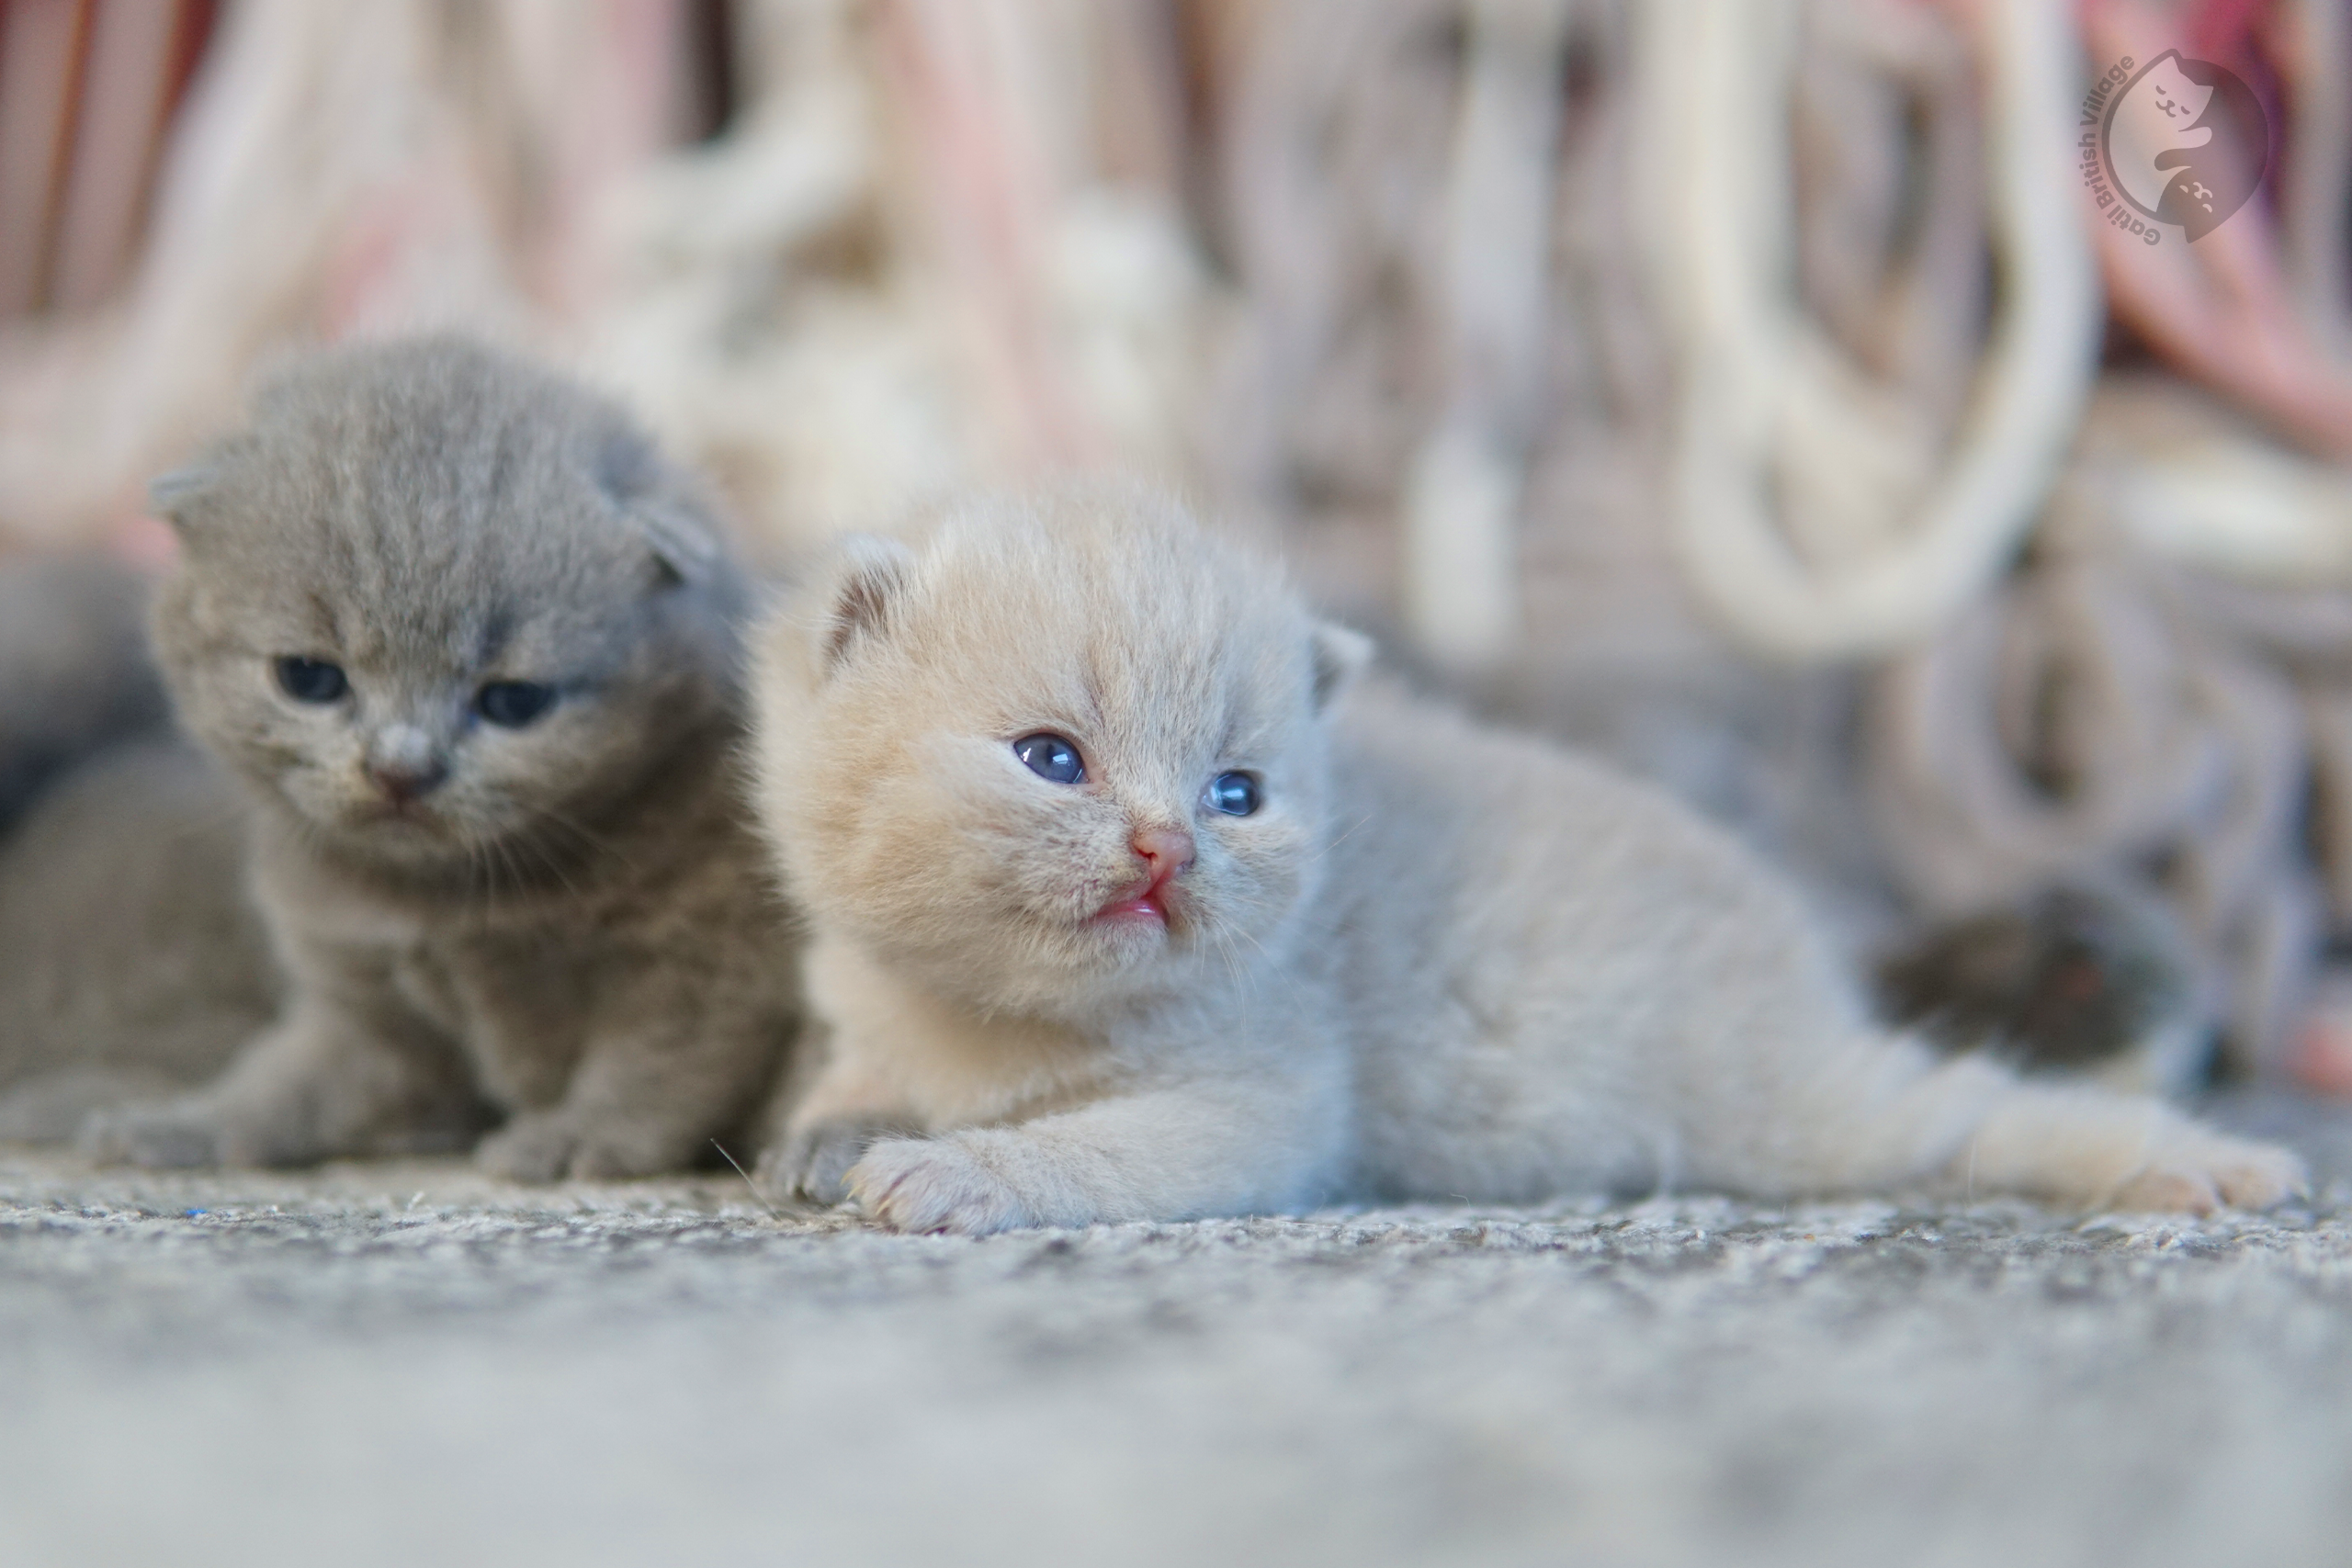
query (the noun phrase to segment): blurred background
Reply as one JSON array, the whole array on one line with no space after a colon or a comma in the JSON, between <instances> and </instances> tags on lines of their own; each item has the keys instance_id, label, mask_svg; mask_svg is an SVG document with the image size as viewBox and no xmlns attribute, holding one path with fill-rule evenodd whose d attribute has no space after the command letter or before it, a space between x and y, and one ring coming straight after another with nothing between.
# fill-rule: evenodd
<instances>
[{"instance_id":1,"label":"blurred background","mask_svg":"<svg viewBox=\"0 0 2352 1568\"><path fill-rule=\"evenodd\" d=\"M1597 748L1726 822L1801 877L1896 1012L1957 1041L2179 1089L2208 1072L2352 1095L2352 999L2336 969L2352 915L2352 6L2344 0L0 0L0 578L89 555L153 571L171 547L142 502L145 482L232 423L254 373L306 344L457 324L550 357L618 392L718 486L752 548L771 563L962 486L1108 465L1156 474L1285 557L1315 598L1382 637L1398 665L1492 714ZM2117 84L2169 49L2249 85L2267 131L2252 200L2204 236L2118 221L2086 141ZM0 662L66 659L75 622L0 585Z\"/></svg>"}]
</instances>

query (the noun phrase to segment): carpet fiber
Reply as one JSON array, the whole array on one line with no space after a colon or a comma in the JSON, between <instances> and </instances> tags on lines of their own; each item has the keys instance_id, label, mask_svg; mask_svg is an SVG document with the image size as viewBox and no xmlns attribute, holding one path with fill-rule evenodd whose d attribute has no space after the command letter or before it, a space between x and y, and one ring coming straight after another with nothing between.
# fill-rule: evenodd
<instances>
[{"instance_id":1,"label":"carpet fiber","mask_svg":"<svg viewBox=\"0 0 2352 1568\"><path fill-rule=\"evenodd\" d=\"M1535 1211L1418 1209L961 1239L888 1236L835 1215L771 1215L735 1178L535 1190L487 1181L457 1164L350 1165L301 1175L153 1176L0 1149L0 1563L829 1562L1353 1563L2340 1563L2352 1559L2352 1123L2294 1101L2244 1099L2219 1108L2230 1122L2293 1137L2323 1173L2311 1206L2201 1221L2056 1214L2017 1203L1853 1202L1770 1208L1696 1196Z\"/></svg>"}]
</instances>

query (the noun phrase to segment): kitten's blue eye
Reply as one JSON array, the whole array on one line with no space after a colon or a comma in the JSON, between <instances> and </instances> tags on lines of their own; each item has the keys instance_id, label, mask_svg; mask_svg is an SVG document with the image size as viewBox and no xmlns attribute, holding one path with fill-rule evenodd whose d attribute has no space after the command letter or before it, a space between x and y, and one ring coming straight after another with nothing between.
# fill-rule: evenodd
<instances>
[{"instance_id":1,"label":"kitten's blue eye","mask_svg":"<svg viewBox=\"0 0 2352 1568\"><path fill-rule=\"evenodd\" d=\"M1243 773L1227 773L1219 775L1210 783L1204 795L1204 803L1214 810L1235 816L1247 816L1255 812L1261 805L1261 786L1255 776Z\"/></svg>"},{"instance_id":2,"label":"kitten's blue eye","mask_svg":"<svg viewBox=\"0 0 2352 1568\"><path fill-rule=\"evenodd\" d=\"M288 655L275 660L275 673L281 690L299 702L323 705L338 701L348 692L348 682L344 671L333 663Z\"/></svg>"},{"instance_id":3,"label":"kitten's blue eye","mask_svg":"<svg viewBox=\"0 0 2352 1568\"><path fill-rule=\"evenodd\" d=\"M531 723L551 707L558 694L551 686L525 682L500 682L484 685L477 694L475 707L481 716L492 723L505 728L521 728Z\"/></svg>"},{"instance_id":4,"label":"kitten's blue eye","mask_svg":"<svg viewBox=\"0 0 2352 1568\"><path fill-rule=\"evenodd\" d=\"M1085 775L1082 762L1073 744L1063 737L1049 733L1038 733L1022 738L1013 743L1013 751L1030 770L1042 777L1057 784L1072 784L1081 782Z\"/></svg>"}]
</instances>

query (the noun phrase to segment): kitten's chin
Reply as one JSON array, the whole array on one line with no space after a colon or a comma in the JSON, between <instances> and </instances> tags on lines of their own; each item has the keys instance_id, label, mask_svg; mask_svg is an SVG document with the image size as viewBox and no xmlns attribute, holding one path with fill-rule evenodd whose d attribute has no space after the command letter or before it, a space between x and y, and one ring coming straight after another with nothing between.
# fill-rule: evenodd
<instances>
[{"instance_id":1,"label":"kitten's chin","mask_svg":"<svg viewBox=\"0 0 2352 1568\"><path fill-rule=\"evenodd\" d=\"M466 843L443 817L432 811L413 807L397 810L373 807L328 814L302 812L313 835L322 838L344 855L414 871L460 863L470 857Z\"/></svg>"},{"instance_id":2,"label":"kitten's chin","mask_svg":"<svg viewBox=\"0 0 2352 1568\"><path fill-rule=\"evenodd\" d=\"M1154 900L1139 899L1116 903L1086 919L1076 934L1069 964L1078 987L1105 998L1152 994L1188 985L1200 945L1198 926L1181 907L1170 908Z\"/></svg>"},{"instance_id":3,"label":"kitten's chin","mask_svg":"<svg viewBox=\"0 0 2352 1568\"><path fill-rule=\"evenodd\" d=\"M1102 1011L1180 987L1182 965L1172 958L1177 947L1161 918L1136 916L1107 920L1097 915L1076 927L1050 925L1019 946L1018 955L995 942L908 948L874 932L876 948L926 987L981 1010L1081 1022Z\"/></svg>"}]
</instances>

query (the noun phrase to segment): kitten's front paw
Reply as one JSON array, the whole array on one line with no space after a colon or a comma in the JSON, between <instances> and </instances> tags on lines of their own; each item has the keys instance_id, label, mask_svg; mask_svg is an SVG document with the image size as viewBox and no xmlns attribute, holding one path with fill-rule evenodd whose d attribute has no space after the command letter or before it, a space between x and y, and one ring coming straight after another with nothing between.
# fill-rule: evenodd
<instances>
[{"instance_id":1,"label":"kitten's front paw","mask_svg":"<svg viewBox=\"0 0 2352 1568\"><path fill-rule=\"evenodd\" d=\"M620 1179L656 1174L676 1164L660 1151L581 1122L560 1108L518 1113L476 1145L474 1162L492 1174L520 1182L542 1183L563 1179Z\"/></svg>"},{"instance_id":2,"label":"kitten's front paw","mask_svg":"<svg viewBox=\"0 0 2352 1568\"><path fill-rule=\"evenodd\" d=\"M851 1170L877 1142L917 1135L922 1129L902 1119L868 1115L826 1119L788 1133L782 1142L762 1154L754 1171L754 1183L763 1192L781 1200L831 1206L849 1196L847 1179Z\"/></svg>"},{"instance_id":3,"label":"kitten's front paw","mask_svg":"<svg viewBox=\"0 0 2352 1568\"><path fill-rule=\"evenodd\" d=\"M2104 1201L2104 1206L2119 1210L2208 1213L2220 1207L2264 1210L2308 1191L2308 1174L2301 1157L2282 1147L2201 1133L2165 1147Z\"/></svg>"},{"instance_id":4,"label":"kitten's front paw","mask_svg":"<svg viewBox=\"0 0 2352 1568\"><path fill-rule=\"evenodd\" d=\"M84 1120L74 1140L78 1152L98 1163L161 1168L188 1168L257 1162L235 1158L225 1129L201 1107L183 1101L158 1105L116 1108L94 1111Z\"/></svg>"},{"instance_id":5,"label":"kitten's front paw","mask_svg":"<svg viewBox=\"0 0 2352 1568\"><path fill-rule=\"evenodd\" d=\"M847 1174L847 1190L867 1216L901 1232L980 1235L1039 1224L1009 1184L956 1142L944 1139L894 1139L875 1145Z\"/></svg>"}]
</instances>

